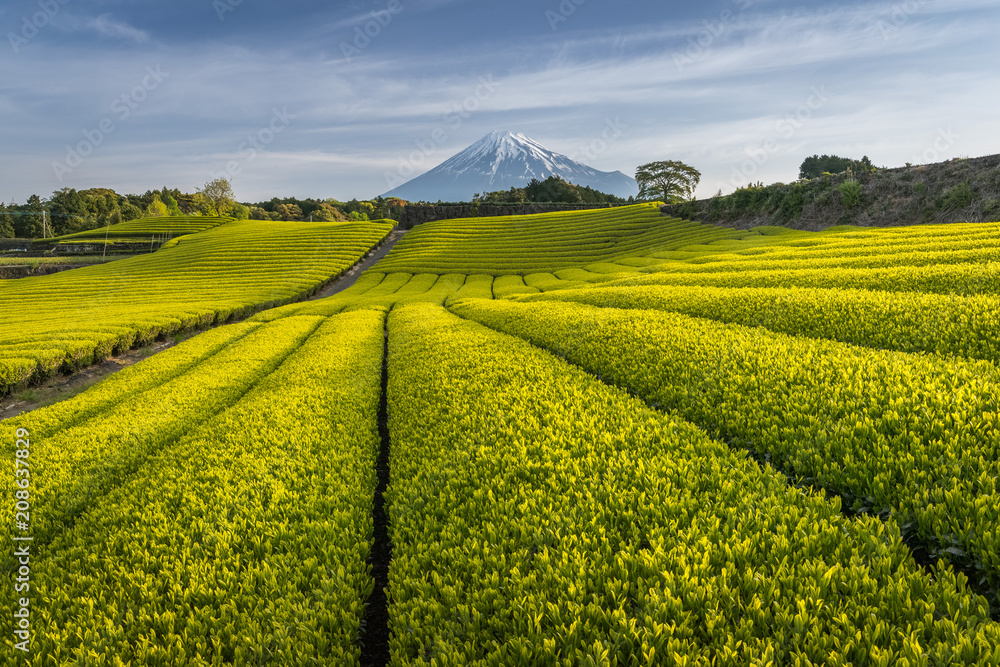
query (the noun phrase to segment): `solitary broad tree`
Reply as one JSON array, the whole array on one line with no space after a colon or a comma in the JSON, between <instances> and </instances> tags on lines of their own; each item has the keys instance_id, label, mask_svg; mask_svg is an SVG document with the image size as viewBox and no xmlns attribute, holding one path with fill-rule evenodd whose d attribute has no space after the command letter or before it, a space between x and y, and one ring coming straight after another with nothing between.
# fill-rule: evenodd
<instances>
[{"instance_id":1,"label":"solitary broad tree","mask_svg":"<svg viewBox=\"0 0 1000 667\"><path fill-rule=\"evenodd\" d=\"M223 216L230 208L234 202L235 197L230 180L223 177L219 177L208 182L197 191L205 197L205 198L215 210L217 215Z\"/></svg>"},{"instance_id":2,"label":"solitary broad tree","mask_svg":"<svg viewBox=\"0 0 1000 667\"><path fill-rule=\"evenodd\" d=\"M654 200L659 199L669 204L674 203L691 198L701 178L701 173L696 169L678 160L654 162L637 167L635 178L640 187L639 198L643 200Z\"/></svg>"}]
</instances>

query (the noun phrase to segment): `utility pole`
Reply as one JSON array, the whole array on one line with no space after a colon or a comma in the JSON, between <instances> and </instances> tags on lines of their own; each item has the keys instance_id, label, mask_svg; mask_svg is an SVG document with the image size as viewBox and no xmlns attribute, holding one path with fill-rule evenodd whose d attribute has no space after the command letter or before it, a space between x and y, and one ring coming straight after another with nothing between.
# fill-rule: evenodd
<instances>
[{"instance_id":1,"label":"utility pole","mask_svg":"<svg viewBox=\"0 0 1000 667\"><path fill-rule=\"evenodd\" d=\"M106 261L105 260L106 254L106 249L107 245L110 226L110 214L107 221L106 236L104 244L104 248L102 252L102 262Z\"/></svg>"}]
</instances>

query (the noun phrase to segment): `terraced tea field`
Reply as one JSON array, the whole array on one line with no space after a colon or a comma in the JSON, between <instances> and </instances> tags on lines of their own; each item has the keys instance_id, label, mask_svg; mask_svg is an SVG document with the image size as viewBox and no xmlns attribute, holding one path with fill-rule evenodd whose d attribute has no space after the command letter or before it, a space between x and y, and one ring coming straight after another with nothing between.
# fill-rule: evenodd
<instances>
[{"instance_id":1,"label":"terraced tea field","mask_svg":"<svg viewBox=\"0 0 1000 667\"><path fill-rule=\"evenodd\" d=\"M741 232L664 218L653 204L577 213L445 221L418 226L350 288L331 298L287 304L345 268L388 233L386 224L230 223L192 235L149 256L42 279L0 282L0 295L24 305L5 322L5 352L63 338L48 329L77 321L74 337L124 335L192 317L220 323L237 312L250 318L212 329L115 375L70 400L0 423L0 438L21 471L3 477L2 492L30 505L30 521L12 504L2 510L7 541L31 535L30 652L12 654L33 664L754 665L1000 665L1000 375L998 361L1000 223L889 229L837 228L814 234L767 227ZM24 609L13 583L20 564L8 549L6 606ZM93 320L118 318L114 329L86 329L64 292ZM31 334L8 327L40 321Z\"/></svg>"},{"instance_id":2,"label":"terraced tea field","mask_svg":"<svg viewBox=\"0 0 1000 667\"><path fill-rule=\"evenodd\" d=\"M0 281L0 301L8 306L0 316L0 393L59 371L79 367L137 345L144 345L156 338L241 317L306 296L356 263L388 234L392 225L383 223L267 223L248 221L215 225L202 232L176 238L155 253L54 275Z\"/></svg>"},{"instance_id":3,"label":"terraced tea field","mask_svg":"<svg viewBox=\"0 0 1000 667\"><path fill-rule=\"evenodd\" d=\"M223 217L189 216L143 218L96 229L36 241L34 245L41 247L103 244L107 243L112 248L118 244L130 244L155 242L162 243L177 237L209 230L218 226L234 222L233 218Z\"/></svg>"}]
</instances>

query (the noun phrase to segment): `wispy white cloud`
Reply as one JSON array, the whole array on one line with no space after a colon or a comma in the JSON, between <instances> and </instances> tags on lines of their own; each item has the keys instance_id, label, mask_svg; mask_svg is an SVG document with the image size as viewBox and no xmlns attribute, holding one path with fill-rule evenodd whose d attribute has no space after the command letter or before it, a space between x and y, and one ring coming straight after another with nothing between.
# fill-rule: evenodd
<instances>
[{"instance_id":1,"label":"wispy white cloud","mask_svg":"<svg viewBox=\"0 0 1000 667\"><path fill-rule=\"evenodd\" d=\"M141 30L121 21L115 20L110 13L100 15L96 18L88 20L85 24L86 28L95 32L104 37L111 38L118 38L140 44L145 43L150 41L150 36L148 32Z\"/></svg>"},{"instance_id":2,"label":"wispy white cloud","mask_svg":"<svg viewBox=\"0 0 1000 667\"><path fill-rule=\"evenodd\" d=\"M417 13L424 13L436 10L446 6L469 1L467 0L426 0L419 5L409 0L401 0L393 6L393 11L389 11L389 1L375 5L370 9L364 12L356 12L348 16L325 22L314 28L310 33L330 37L340 36L348 39L354 36L352 32L357 28L364 30L366 25L374 21L382 27L386 28L399 17L403 17Z\"/></svg>"}]
</instances>

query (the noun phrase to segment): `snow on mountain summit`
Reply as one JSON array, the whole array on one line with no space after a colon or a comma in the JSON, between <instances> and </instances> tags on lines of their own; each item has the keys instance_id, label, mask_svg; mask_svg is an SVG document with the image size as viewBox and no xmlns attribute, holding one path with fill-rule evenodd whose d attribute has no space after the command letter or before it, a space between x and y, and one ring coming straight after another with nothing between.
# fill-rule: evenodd
<instances>
[{"instance_id":1,"label":"snow on mountain summit","mask_svg":"<svg viewBox=\"0 0 1000 667\"><path fill-rule=\"evenodd\" d=\"M474 194L525 186L533 179L543 180L554 175L581 186L589 186L599 191L625 197L637 194L638 187L634 180L621 172L601 172L561 154L549 150L541 144L521 133L496 130L428 172L409 181L386 193L385 197L398 197L412 201L470 201Z\"/></svg>"}]
</instances>

